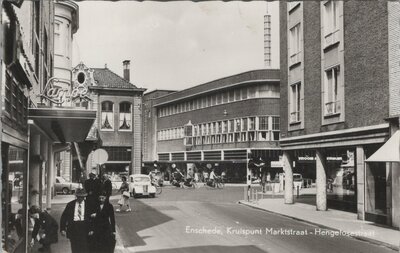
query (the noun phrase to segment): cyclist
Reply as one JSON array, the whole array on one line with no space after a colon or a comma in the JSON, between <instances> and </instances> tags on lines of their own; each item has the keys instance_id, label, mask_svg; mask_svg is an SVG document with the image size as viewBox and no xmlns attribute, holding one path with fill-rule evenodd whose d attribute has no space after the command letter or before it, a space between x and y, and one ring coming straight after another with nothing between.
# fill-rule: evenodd
<instances>
[{"instance_id":1,"label":"cyclist","mask_svg":"<svg viewBox=\"0 0 400 253\"><path fill-rule=\"evenodd\" d=\"M215 181L217 177L217 175L215 173L215 169L213 168L210 173L209 180L209 185L215 187Z\"/></svg>"}]
</instances>

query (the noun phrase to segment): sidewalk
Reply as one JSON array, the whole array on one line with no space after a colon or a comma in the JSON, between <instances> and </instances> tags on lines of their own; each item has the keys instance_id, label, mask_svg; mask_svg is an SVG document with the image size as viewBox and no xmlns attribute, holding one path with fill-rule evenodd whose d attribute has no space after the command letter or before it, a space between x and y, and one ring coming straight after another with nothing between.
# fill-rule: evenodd
<instances>
[{"instance_id":1,"label":"sidewalk","mask_svg":"<svg viewBox=\"0 0 400 253\"><path fill-rule=\"evenodd\" d=\"M62 213L67 203L75 199L75 195L56 195L52 200L52 208L48 211L56 220L59 223ZM58 236L58 243L51 246L51 253L71 253L70 243L68 239L60 234ZM115 253L122 253L127 252L122 244L119 232L118 226L116 224L116 242ZM33 249L33 253L39 252L37 249L39 246L37 242ZM113 196L109 199L115 199L120 196Z\"/></svg>"},{"instance_id":2,"label":"sidewalk","mask_svg":"<svg viewBox=\"0 0 400 253\"><path fill-rule=\"evenodd\" d=\"M254 208L288 217L322 227L324 229L328 228L339 232L348 233L352 237L388 247L395 250L399 249L400 236L399 231L388 227L381 226L372 222L357 220L357 214L353 213L329 209L328 211L317 211L315 205L303 204L304 203L284 204L283 198L269 198L267 199L260 199L257 201L248 202L243 200L238 203Z\"/></svg>"}]
</instances>

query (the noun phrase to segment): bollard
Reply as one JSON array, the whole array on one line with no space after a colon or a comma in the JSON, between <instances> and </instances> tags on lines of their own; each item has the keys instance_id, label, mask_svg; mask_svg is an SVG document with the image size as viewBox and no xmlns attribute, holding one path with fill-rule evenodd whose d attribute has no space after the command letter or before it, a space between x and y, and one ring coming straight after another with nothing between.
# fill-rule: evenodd
<instances>
[{"instance_id":1,"label":"bollard","mask_svg":"<svg viewBox=\"0 0 400 253\"><path fill-rule=\"evenodd\" d=\"M247 193L247 197L248 203L250 200L250 193L251 187L252 186L248 185Z\"/></svg>"},{"instance_id":2,"label":"bollard","mask_svg":"<svg viewBox=\"0 0 400 253\"><path fill-rule=\"evenodd\" d=\"M299 186L297 186L297 198L299 198Z\"/></svg>"}]
</instances>

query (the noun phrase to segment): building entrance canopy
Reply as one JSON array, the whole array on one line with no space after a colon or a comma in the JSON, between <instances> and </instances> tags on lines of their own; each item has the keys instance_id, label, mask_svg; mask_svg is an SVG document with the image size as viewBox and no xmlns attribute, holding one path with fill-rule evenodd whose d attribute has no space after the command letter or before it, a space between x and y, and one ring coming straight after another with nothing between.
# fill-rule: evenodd
<instances>
[{"instance_id":1,"label":"building entrance canopy","mask_svg":"<svg viewBox=\"0 0 400 253\"><path fill-rule=\"evenodd\" d=\"M67 142L84 142L96 118L96 111L92 110L81 110L73 108L29 108L29 119L34 121L34 123L39 127L50 137L56 142L66 143Z\"/></svg>"},{"instance_id":2,"label":"building entrance canopy","mask_svg":"<svg viewBox=\"0 0 400 253\"><path fill-rule=\"evenodd\" d=\"M393 134L387 142L372 155L365 161L367 162L400 162L400 129Z\"/></svg>"}]
</instances>

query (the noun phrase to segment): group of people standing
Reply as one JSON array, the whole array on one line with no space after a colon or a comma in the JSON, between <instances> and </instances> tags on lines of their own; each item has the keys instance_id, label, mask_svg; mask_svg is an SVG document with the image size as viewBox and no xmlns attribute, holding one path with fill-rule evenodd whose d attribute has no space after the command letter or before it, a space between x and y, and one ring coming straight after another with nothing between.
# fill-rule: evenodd
<instances>
[{"instance_id":1,"label":"group of people standing","mask_svg":"<svg viewBox=\"0 0 400 253\"><path fill-rule=\"evenodd\" d=\"M114 251L116 241L115 236L115 219L113 206L109 203L109 199L112 193L112 185L106 173L99 180L94 173L90 173L89 178L84 183L84 188L76 190L76 199L68 203L62 214L60 222L60 228L61 234L70 240L72 253L110 253Z\"/></svg>"},{"instance_id":2,"label":"group of people standing","mask_svg":"<svg viewBox=\"0 0 400 253\"><path fill-rule=\"evenodd\" d=\"M115 237L116 233L114 209L109 200L112 193L112 184L107 175L103 175L101 179L96 177L96 174L90 172L89 177L84 183L84 188L80 188L76 190L75 195L76 199L67 203L60 220L60 227L57 222L47 211L42 211L38 206L32 206L29 211L30 218L34 220L34 225L30 244L33 246L36 239L42 246L39 251L45 252L50 250L50 245L58 242L58 227L62 236L66 236L70 241L72 253L110 253L114 252L116 241Z\"/></svg>"}]
</instances>

